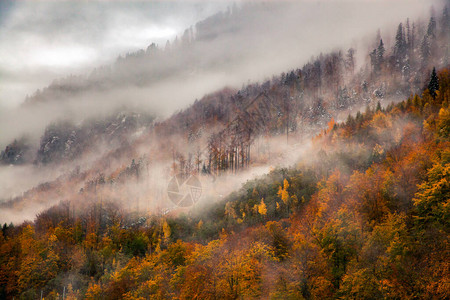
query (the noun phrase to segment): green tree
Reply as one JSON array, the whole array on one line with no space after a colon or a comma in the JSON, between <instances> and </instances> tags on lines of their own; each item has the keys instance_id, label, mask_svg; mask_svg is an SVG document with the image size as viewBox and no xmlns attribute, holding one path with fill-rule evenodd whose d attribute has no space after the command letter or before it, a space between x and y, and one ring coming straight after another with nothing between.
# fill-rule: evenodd
<instances>
[{"instance_id":1,"label":"green tree","mask_svg":"<svg viewBox=\"0 0 450 300\"><path fill-rule=\"evenodd\" d=\"M428 180L421 184L418 191L415 196L414 203L417 210L417 221L420 225L424 225L432 223L436 224L440 224L449 228L450 224L450 152L448 151L442 155L445 157L443 161L435 164L428 172Z\"/></svg>"}]
</instances>

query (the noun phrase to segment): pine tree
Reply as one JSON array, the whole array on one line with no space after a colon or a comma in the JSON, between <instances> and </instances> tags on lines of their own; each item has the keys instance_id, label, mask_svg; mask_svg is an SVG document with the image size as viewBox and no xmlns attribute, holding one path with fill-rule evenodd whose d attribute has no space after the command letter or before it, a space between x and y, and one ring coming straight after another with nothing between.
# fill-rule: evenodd
<instances>
[{"instance_id":1,"label":"pine tree","mask_svg":"<svg viewBox=\"0 0 450 300\"><path fill-rule=\"evenodd\" d=\"M445 6L443 12L441 21L440 32L441 42L444 46L443 45L443 50L445 54L444 57L444 64L448 64L449 59L450 47L450 17L449 15L447 6Z\"/></svg>"},{"instance_id":2,"label":"pine tree","mask_svg":"<svg viewBox=\"0 0 450 300\"><path fill-rule=\"evenodd\" d=\"M395 59L397 68L401 68L402 66L403 61L405 57L406 51L406 46L405 37L403 31L403 26L401 22L398 26L398 27L395 39L394 54Z\"/></svg>"},{"instance_id":3,"label":"pine tree","mask_svg":"<svg viewBox=\"0 0 450 300\"><path fill-rule=\"evenodd\" d=\"M436 22L433 16L429 18L430 19L427 30L427 35L432 38L435 38L436 36Z\"/></svg>"},{"instance_id":4,"label":"pine tree","mask_svg":"<svg viewBox=\"0 0 450 300\"><path fill-rule=\"evenodd\" d=\"M428 85L428 89L430 93L434 100L435 99L437 95L436 91L439 90L439 81L436 72L435 68L434 67L431 76L430 81Z\"/></svg>"},{"instance_id":5,"label":"pine tree","mask_svg":"<svg viewBox=\"0 0 450 300\"><path fill-rule=\"evenodd\" d=\"M380 43L377 49L377 62L379 66L380 68L384 60L384 56L385 50L384 45L382 39L380 39Z\"/></svg>"},{"instance_id":6,"label":"pine tree","mask_svg":"<svg viewBox=\"0 0 450 300\"><path fill-rule=\"evenodd\" d=\"M401 22L398 26L398 27L395 39L395 49L397 52L398 53L402 51L404 46L404 41L403 26Z\"/></svg>"},{"instance_id":7,"label":"pine tree","mask_svg":"<svg viewBox=\"0 0 450 300\"><path fill-rule=\"evenodd\" d=\"M376 48L369 54L371 62L371 63L374 73L378 74L384 61L384 56L385 50L383 41L380 38L380 42L377 48Z\"/></svg>"},{"instance_id":8,"label":"pine tree","mask_svg":"<svg viewBox=\"0 0 450 300\"><path fill-rule=\"evenodd\" d=\"M411 30L409 20L409 18L407 18L406 25L406 32L407 32L406 36L407 40L406 41L406 45L409 51L410 49L411 51Z\"/></svg>"},{"instance_id":9,"label":"pine tree","mask_svg":"<svg viewBox=\"0 0 450 300\"><path fill-rule=\"evenodd\" d=\"M377 104L376 109L377 112L382 110L380 102L378 100Z\"/></svg>"},{"instance_id":10,"label":"pine tree","mask_svg":"<svg viewBox=\"0 0 450 300\"><path fill-rule=\"evenodd\" d=\"M372 67L374 72L377 72L378 65L377 60L377 50L375 49L369 54L370 58Z\"/></svg>"},{"instance_id":11,"label":"pine tree","mask_svg":"<svg viewBox=\"0 0 450 300\"><path fill-rule=\"evenodd\" d=\"M420 51L421 49L421 57L423 61L424 65L428 60L429 56L431 55L430 49L430 45L427 34L425 35L422 41Z\"/></svg>"},{"instance_id":12,"label":"pine tree","mask_svg":"<svg viewBox=\"0 0 450 300\"><path fill-rule=\"evenodd\" d=\"M450 17L449 15L447 6L445 6L443 12L441 22L441 33L444 38L448 37L448 35L450 32Z\"/></svg>"},{"instance_id":13,"label":"pine tree","mask_svg":"<svg viewBox=\"0 0 450 300\"><path fill-rule=\"evenodd\" d=\"M355 57L354 59L355 50L353 48L349 48L351 49L348 49L346 57L346 61L345 62L347 67L351 72L353 74L355 66Z\"/></svg>"}]
</instances>

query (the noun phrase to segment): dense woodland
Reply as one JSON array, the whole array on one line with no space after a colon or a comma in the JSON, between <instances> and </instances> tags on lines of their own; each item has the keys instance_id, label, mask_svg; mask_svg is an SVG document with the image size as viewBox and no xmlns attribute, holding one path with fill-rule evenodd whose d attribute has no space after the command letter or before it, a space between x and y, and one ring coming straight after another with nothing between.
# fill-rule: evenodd
<instances>
[{"instance_id":1,"label":"dense woodland","mask_svg":"<svg viewBox=\"0 0 450 300\"><path fill-rule=\"evenodd\" d=\"M206 298L250 298L268 295L273 298L366 298L370 299L449 298L449 258L450 140L450 69L443 69L437 75L433 72L427 89L421 94L385 108L378 106L338 124L330 122L329 127L313 140L315 147L321 149L313 160L306 159L290 169L276 169L266 176L251 181L222 201L196 213L186 215L138 218L122 211L113 203L105 201L102 212L96 204L77 216L72 216L64 203L38 215L35 222L14 226L4 225L0 237L0 275L2 297L10 298L14 295L32 299L42 292L48 298L64 295L69 299L84 297L89 299Z\"/></svg>"},{"instance_id":2,"label":"dense woodland","mask_svg":"<svg viewBox=\"0 0 450 300\"><path fill-rule=\"evenodd\" d=\"M19 137L4 149L0 155L0 164L59 163L79 158L103 142L114 140L134 143L133 131L143 128L147 134L141 139L152 140L179 134L188 144L196 144L198 149L183 150L177 144L165 145L175 152L171 159L178 164L177 169L184 172L185 161L191 157L192 162L209 173L218 174L228 170L235 171L250 164L253 142L260 136L270 137L285 134L288 141L291 134L298 139L316 134L317 130L326 127L331 118L342 120L348 113L380 102L384 106L393 101L399 101L413 94L421 92L433 67L442 68L449 64L450 22L447 6L440 13L433 11L427 21L420 20L412 21L408 19L398 25L392 45L384 45L382 33L378 33L364 61L356 62L356 48L317 55L301 68L293 69L260 83L256 82L244 86L238 91L228 88L203 97L188 108L175 114L169 119L154 123L151 116L143 112L137 113L125 111L95 120L85 120L82 125L76 125L66 120L50 124L42 135L39 145L27 144L27 139ZM220 13L196 24L195 36L191 28L185 31L181 42L175 41L173 46L160 49L153 44L144 52L139 52L120 59L102 80L116 82L108 76L130 73L136 63L147 73L156 72L152 62L164 57L191 51L195 55L195 49L219 27L226 27L250 13L255 7L246 5L240 10L236 8L225 13ZM73 93L87 93L91 88L100 89L104 84L93 79L91 74L80 87L71 76L63 80L64 84L55 83L28 99L25 105L37 105L41 102L62 101ZM185 73L193 67L185 63ZM126 71L119 68L120 63L127 66ZM125 125L120 122L127 117ZM110 145L109 149L120 147Z\"/></svg>"},{"instance_id":3,"label":"dense woodland","mask_svg":"<svg viewBox=\"0 0 450 300\"><path fill-rule=\"evenodd\" d=\"M129 113L116 115L101 121L88 120L81 124L59 123L48 126L36 149L24 139L17 139L2 152L0 159L5 164L33 164L45 167L87 156L96 151L95 142L109 142L109 150L84 170L77 167L70 173L31 189L18 198L2 203L2 207L18 207L53 199L61 202L38 214L33 222L4 225L0 233L0 298L53 299L64 295L65 299L227 299L250 298L297 299L359 298L376 299L450 298L449 245L450 195L450 71L449 66L450 21L447 8L438 14L433 12L427 22L406 20L398 25L393 45L385 45L380 34L367 53L367 61L357 70L354 49L319 55L301 68L292 70L261 83L248 84L238 91L228 88L206 96L166 120L155 121L151 116ZM144 182L153 162L166 161L171 174L182 173L209 176L232 175L263 162L266 154L255 152L255 141L283 136L287 144L312 139L311 150L292 167L274 169L269 174L249 181L222 200L207 199L203 208L189 211L161 211L155 206L145 213L132 191ZM152 46L146 51L118 60L118 65L166 51L174 51L172 45L163 51ZM189 47L196 40L188 30L178 47ZM214 16L227 23L237 17L238 11ZM46 100L39 92L27 104ZM197 39L212 38L199 28ZM142 127L145 133L137 137L131 134ZM213 19L200 24L206 31ZM119 203L125 197L130 206L125 208ZM43 93L55 93L54 85Z\"/></svg>"}]
</instances>

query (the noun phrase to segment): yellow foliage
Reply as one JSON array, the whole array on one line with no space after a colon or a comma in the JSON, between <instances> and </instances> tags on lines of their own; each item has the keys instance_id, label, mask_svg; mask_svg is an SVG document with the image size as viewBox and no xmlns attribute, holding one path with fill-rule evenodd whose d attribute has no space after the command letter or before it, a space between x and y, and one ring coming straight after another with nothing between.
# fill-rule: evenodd
<instances>
[{"instance_id":1,"label":"yellow foliage","mask_svg":"<svg viewBox=\"0 0 450 300\"><path fill-rule=\"evenodd\" d=\"M197 229L201 229L203 226L203 222L204 221L200 220L197 225Z\"/></svg>"},{"instance_id":2,"label":"yellow foliage","mask_svg":"<svg viewBox=\"0 0 450 300\"><path fill-rule=\"evenodd\" d=\"M450 138L450 110L446 108L441 108L438 115L437 124L437 134L442 137L446 138Z\"/></svg>"},{"instance_id":3,"label":"yellow foliage","mask_svg":"<svg viewBox=\"0 0 450 300\"><path fill-rule=\"evenodd\" d=\"M234 207L234 203L232 202L227 202L225 206L225 215L230 218L234 219L238 218L237 217Z\"/></svg>"},{"instance_id":4,"label":"yellow foliage","mask_svg":"<svg viewBox=\"0 0 450 300\"><path fill-rule=\"evenodd\" d=\"M97 234L93 232L90 233L86 235L85 245L87 248L94 249L97 245Z\"/></svg>"},{"instance_id":5,"label":"yellow foliage","mask_svg":"<svg viewBox=\"0 0 450 300\"><path fill-rule=\"evenodd\" d=\"M392 124L391 117L387 115L380 111L376 112L372 119L371 123L373 127L380 131L383 129L392 127Z\"/></svg>"},{"instance_id":6,"label":"yellow foliage","mask_svg":"<svg viewBox=\"0 0 450 300\"><path fill-rule=\"evenodd\" d=\"M279 186L279 188L277 194L281 199L283 191L283 190L282 186Z\"/></svg>"},{"instance_id":7,"label":"yellow foliage","mask_svg":"<svg viewBox=\"0 0 450 300\"><path fill-rule=\"evenodd\" d=\"M102 299L102 290L100 285L95 283L90 283L86 293L85 296L86 299L91 300L98 300Z\"/></svg>"},{"instance_id":8,"label":"yellow foliage","mask_svg":"<svg viewBox=\"0 0 450 300\"><path fill-rule=\"evenodd\" d=\"M265 203L264 202L264 197L263 199L262 197L261 202L258 206L258 213L262 215L266 215L267 211L267 208Z\"/></svg>"},{"instance_id":9,"label":"yellow foliage","mask_svg":"<svg viewBox=\"0 0 450 300\"><path fill-rule=\"evenodd\" d=\"M73 291L73 288L71 284L68 284L66 293L65 298L67 300L75 300L79 298L78 296L78 292Z\"/></svg>"},{"instance_id":10,"label":"yellow foliage","mask_svg":"<svg viewBox=\"0 0 450 300\"><path fill-rule=\"evenodd\" d=\"M288 180L286 179L285 178L283 183L284 187L284 190L287 190L289 187L290 186Z\"/></svg>"},{"instance_id":11,"label":"yellow foliage","mask_svg":"<svg viewBox=\"0 0 450 300\"><path fill-rule=\"evenodd\" d=\"M283 187L281 186L279 186L279 190L278 190L277 194L283 202L283 203L287 205L289 201L289 194L287 190L289 187L289 182L285 178L283 182Z\"/></svg>"},{"instance_id":12,"label":"yellow foliage","mask_svg":"<svg viewBox=\"0 0 450 300\"><path fill-rule=\"evenodd\" d=\"M384 151L383 147L378 144L376 144L373 149L373 153L379 155L383 155L384 153Z\"/></svg>"},{"instance_id":13,"label":"yellow foliage","mask_svg":"<svg viewBox=\"0 0 450 300\"><path fill-rule=\"evenodd\" d=\"M164 220L163 225L163 229L164 239L167 240L170 238L171 234L171 229L168 223L167 224L167 220Z\"/></svg>"}]
</instances>

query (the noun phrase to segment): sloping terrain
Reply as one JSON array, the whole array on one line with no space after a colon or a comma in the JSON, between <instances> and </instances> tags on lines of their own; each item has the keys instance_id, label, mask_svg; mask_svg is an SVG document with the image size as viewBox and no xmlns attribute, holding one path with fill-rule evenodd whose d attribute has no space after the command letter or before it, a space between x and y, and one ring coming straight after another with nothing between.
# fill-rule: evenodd
<instances>
[{"instance_id":1,"label":"sloping terrain","mask_svg":"<svg viewBox=\"0 0 450 300\"><path fill-rule=\"evenodd\" d=\"M19 213L34 216L36 210L41 211L32 222L4 224L0 237L0 297L36 298L42 292L48 298L61 296L63 286L65 297L94 299L197 298L290 298L294 299L333 298L448 298L449 216L449 121L450 79L448 62L450 35L450 21L446 7L438 18L433 15L425 22L408 20L398 26L390 46L377 37L363 61L356 62L355 49L318 55L303 66L259 83L249 83L240 89L224 88L206 96L166 119L125 109L103 118L56 122L48 126L37 144L33 139L17 139L0 154L1 163L32 172L53 172L49 179L22 190L20 196L6 197L0 205L2 218ZM71 93L83 93L92 88L109 90L116 80L144 85L153 79L142 62L153 55L171 55L173 48L159 50L152 46L145 52L140 52L118 61L104 81L93 84L93 78L81 80L80 86L55 84L29 99L27 105L63 100ZM167 181L176 174L197 176L202 184L203 199L191 208L179 208L167 198ZM215 16L197 25L196 39L188 29L181 43L184 51L205 39L216 39L211 22L231 32L239 11ZM129 73L119 66L133 63L140 67Z\"/></svg>"}]
</instances>

